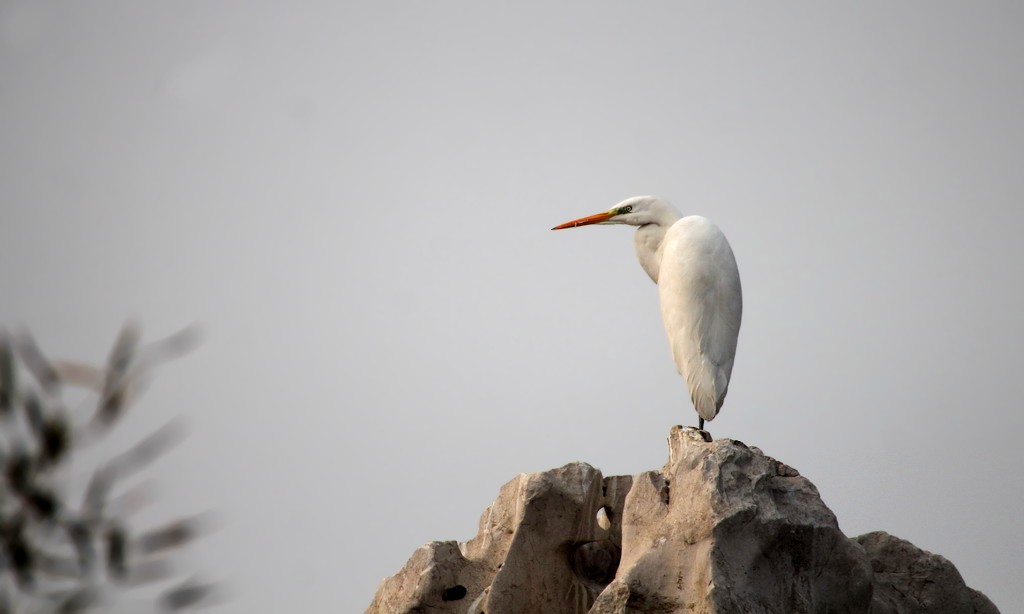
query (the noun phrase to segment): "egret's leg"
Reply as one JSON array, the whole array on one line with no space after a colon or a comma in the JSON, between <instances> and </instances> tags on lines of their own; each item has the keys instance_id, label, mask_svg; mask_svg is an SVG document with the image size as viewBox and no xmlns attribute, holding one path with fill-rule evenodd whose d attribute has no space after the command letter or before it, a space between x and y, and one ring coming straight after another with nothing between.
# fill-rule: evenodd
<instances>
[{"instance_id":1,"label":"egret's leg","mask_svg":"<svg viewBox=\"0 0 1024 614\"><path fill-rule=\"evenodd\" d=\"M703 431L704 429L704 419L701 417L699 417L699 427L698 425L699 430Z\"/></svg>"}]
</instances>

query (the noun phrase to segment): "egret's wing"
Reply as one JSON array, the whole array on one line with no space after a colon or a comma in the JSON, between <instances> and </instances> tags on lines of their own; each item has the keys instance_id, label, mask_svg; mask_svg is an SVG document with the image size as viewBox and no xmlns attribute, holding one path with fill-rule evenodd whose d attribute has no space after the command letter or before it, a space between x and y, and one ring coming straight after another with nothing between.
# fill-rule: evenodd
<instances>
[{"instance_id":1,"label":"egret's wing","mask_svg":"<svg viewBox=\"0 0 1024 614\"><path fill-rule=\"evenodd\" d=\"M663 244L658 283L663 320L675 362L680 373L685 379L696 410L703 419L710 420L718 413L726 394L734 360L742 310L742 302L739 275L732 251L721 230L700 216L690 216L677 221L666 234Z\"/></svg>"}]
</instances>

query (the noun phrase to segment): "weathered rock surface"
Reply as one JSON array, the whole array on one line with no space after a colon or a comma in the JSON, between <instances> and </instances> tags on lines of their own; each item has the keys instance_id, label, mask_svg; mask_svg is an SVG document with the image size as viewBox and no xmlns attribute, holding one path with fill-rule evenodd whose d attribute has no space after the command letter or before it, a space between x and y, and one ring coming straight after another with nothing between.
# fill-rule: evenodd
<instances>
[{"instance_id":1,"label":"weathered rock surface","mask_svg":"<svg viewBox=\"0 0 1024 614\"><path fill-rule=\"evenodd\" d=\"M477 536L465 543L433 542L419 548L400 572L384 581L367 612L391 613L406 612L453 612L475 614L570 613L587 612L596 597L614 575L618 563L620 547L618 523L609 522L607 528L599 526L598 513L603 506L608 519L620 517L631 477L603 478L601 472L582 462L541 473L523 474L503 486L496 500L482 515Z\"/></svg>"},{"instance_id":2,"label":"weathered rock surface","mask_svg":"<svg viewBox=\"0 0 1024 614\"><path fill-rule=\"evenodd\" d=\"M871 562L874 575L874 597L871 614L912 614L923 613L966 614L998 614L998 610L985 595L966 586L961 576L952 563L943 557L920 549L909 542L879 531L859 536L855 539L864 549Z\"/></svg>"},{"instance_id":3,"label":"weathered rock surface","mask_svg":"<svg viewBox=\"0 0 1024 614\"><path fill-rule=\"evenodd\" d=\"M431 542L416 551L402 570L381 584L367 614L454 612L462 614L531 614L748 613L752 614L845 613L883 614L999 613L984 595L967 587L950 561L881 532L850 539L840 531L835 517L821 500L815 487L795 470L736 440L706 442L696 429L675 427L669 437L670 461L659 471L606 478L589 464L575 463L542 473L524 474L504 485L494 503L482 514L478 535L468 542Z\"/></svg>"},{"instance_id":4,"label":"weathered rock surface","mask_svg":"<svg viewBox=\"0 0 1024 614\"><path fill-rule=\"evenodd\" d=\"M593 613L607 614L633 612L867 612L872 596L872 570L863 550L841 533L833 513L822 503L815 486L791 468L739 442L727 440L706 444L695 429L676 429L670 434L670 462L659 472L640 474L626 500L622 532L623 556L615 579L594 605Z\"/></svg>"}]
</instances>

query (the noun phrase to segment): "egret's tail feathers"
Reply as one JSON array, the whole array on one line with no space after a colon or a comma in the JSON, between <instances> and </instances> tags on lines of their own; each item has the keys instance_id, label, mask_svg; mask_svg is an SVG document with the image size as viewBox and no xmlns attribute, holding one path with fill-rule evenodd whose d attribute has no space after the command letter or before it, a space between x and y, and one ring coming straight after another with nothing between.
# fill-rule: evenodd
<instances>
[{"instance_id":1,"label":"egret's tail feathers","mask_svg":"<svg viewBox=\"0 0 1024 614\"><path fill-rule=\"evenodd\" d=\"M700 368L694 369L685 375L692 402L699 416L706 421L712 421L722 407L728 388L728 376L721 367L705 359L699 362Z\"/></svg>"},{"instance_id":2,"label":"egret's tail feathers","mask_svg":"<svg viewBox=\"0 0 1024 614\"><path fill-rule=\"evenodd\" d=\"M691 395L692 402L699 416L706 421L712 421L717 414L721 406L711 395L701 394L699 393L695 395Z\"/></svg>"}]
</instances>

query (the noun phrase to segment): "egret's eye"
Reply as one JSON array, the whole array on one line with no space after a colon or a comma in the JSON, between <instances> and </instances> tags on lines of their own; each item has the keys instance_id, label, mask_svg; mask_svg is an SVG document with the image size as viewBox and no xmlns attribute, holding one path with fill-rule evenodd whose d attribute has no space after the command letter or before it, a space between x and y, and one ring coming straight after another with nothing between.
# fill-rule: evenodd
<instances>
[{"instance_id":1,"label":"egret's eye","mask_svg":"<svg viewBox=\"0 0 1024 614\"><path fill-rule=\"evenodd\" d=\"M628 213L632 211L632 206L625 206L620 209L619 213L622 214Z\"/></svg>"}]
</instances>

